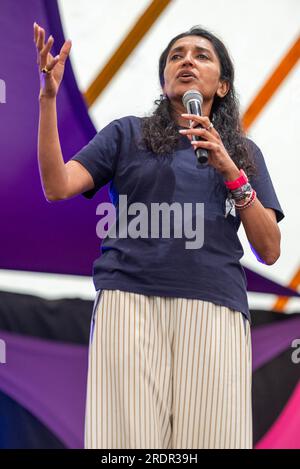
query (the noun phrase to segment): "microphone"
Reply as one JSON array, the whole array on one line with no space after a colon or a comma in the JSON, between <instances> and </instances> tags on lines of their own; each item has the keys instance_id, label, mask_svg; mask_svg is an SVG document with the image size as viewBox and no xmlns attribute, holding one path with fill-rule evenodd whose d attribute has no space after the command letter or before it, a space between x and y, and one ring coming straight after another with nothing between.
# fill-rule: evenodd
<instances>
[{"instance_id":1,"label":"microphone","mask_svg":"<svg viewBox=\"0 0 300 469\"><path fill-rule=\"evenodd\" d=\"M202 110L203 96L199 91L195 90L187 90L182 97L182 101L189 114L193 114L201 116L202 114ZM195 151L196 156L201 166L205 167L208 163L208 151L203 148L196 148ZM197 141L204 140L200 136L192 135L192 141ZM198 125L201 127L203 126Z\"/></svg>"}]
</instances>

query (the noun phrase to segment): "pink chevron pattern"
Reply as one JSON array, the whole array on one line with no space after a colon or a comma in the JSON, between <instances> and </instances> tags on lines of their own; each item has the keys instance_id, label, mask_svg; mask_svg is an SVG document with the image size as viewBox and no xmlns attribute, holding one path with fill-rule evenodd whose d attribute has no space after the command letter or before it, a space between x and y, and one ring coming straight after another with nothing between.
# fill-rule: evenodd
<instances>
[{"instance_id":1,"label":"pink chevron pattern","mask_svg":"<svg viewBox=\"0 0 300 469\"><path fill-rule=\"evenodd\" d=\"M300 411L299 413L300 405L300 380L283 410L273 425L260 441L259 441L255 447L257 449L300 449ZM299 364L294 366L300 366Z\"/></svg>"}]
</instances>

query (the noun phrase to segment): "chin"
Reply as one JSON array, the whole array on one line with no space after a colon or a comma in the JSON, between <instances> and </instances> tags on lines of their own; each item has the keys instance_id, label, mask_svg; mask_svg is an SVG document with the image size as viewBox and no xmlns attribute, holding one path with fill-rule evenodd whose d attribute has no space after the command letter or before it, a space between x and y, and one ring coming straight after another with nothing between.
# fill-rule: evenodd
<instances>
[{"instance_id":1,"label":"chin","mask_svg":"<svg viewBox=\"0 0 300 469\"><path fill-rule=\"evenodd\" d=\"M194 90L198 91L202 94L200 90L199 91L199 87L192 83L183 83L179 86L177 86L175 90L170 94L168 94L169 99L172 100L181 100L184 93L190 90Z\"/></svg>"}]
</instances>

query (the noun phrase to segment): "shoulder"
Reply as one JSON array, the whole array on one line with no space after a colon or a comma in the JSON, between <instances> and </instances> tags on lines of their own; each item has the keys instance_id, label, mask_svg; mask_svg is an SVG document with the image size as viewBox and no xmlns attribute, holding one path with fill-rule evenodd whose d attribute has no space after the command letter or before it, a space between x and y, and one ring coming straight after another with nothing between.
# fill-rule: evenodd
<instances>
[{"instance_id":1,"label":"shoulder","mask_svg":"<svg viewBox=\"0 0 300 469\"><path fill-rule=\"evenodd\" d=\"M117 126L125 130L128 129L139 127L143 118L137 116L131 115L127 115L129 116L124 116L113 120L107 125L112 125Z\"/></svg>"},{"instance_id":2,"label":"shoulder","mask_svg":"<svg viewBox=\"0 0 300 469\"><path fill-rule=\"evenodd\" d=\"M248 137L245 137L245 141L246 147L248 151L248 155L250 160L256 169L255 168L256 175L258 175L263 172L264 173L268 171L266 163L265 158L261 149L253 140Z\"/></svg>"},{"instance_id":3,"label":"shoulder","mask_svg":"<svg viewBox=\"0 0 300 469\"><path fill-rule=\"evenodd\" d=\"M96 133L92 139L95 144L99 143L103 144L103 142L120 142L124 140L132 138L133 135L137 133L137 132L140 127L140 122L141 118L134 116L125 116L120 118L115 119L107 123L100 124L100 129Z\"/></svg>"},{"instance_id":4,"label":"shoulder","mask_svg":"<svg viewBox=\"0 0 300 469\"><path fill-rule=\"evenodd\" d=\"M245 142L247 149L252 157L255 158L259 158L263 157L262 152L260 148L253 140L248 137L245 137Z\"/></svg>"}]
</instances>

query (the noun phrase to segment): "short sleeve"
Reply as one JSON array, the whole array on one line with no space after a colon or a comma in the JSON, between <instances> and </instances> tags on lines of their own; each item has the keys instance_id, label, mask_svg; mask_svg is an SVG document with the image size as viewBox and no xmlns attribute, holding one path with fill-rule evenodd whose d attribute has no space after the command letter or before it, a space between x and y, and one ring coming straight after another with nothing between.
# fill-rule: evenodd
<instances>
[{"instance_id":1,"label":"short sleeve","mask_svg":"<svg viewBox=\"0 0 300 469\"><path fill-rule=\"evenodd\" d=\"M99 189L112 180L115 172L122 138L122 128L118 120L114 120L95 135L89 142L70 159L80 162L90 173L94 181L95 187L91 190L84 192L82 195L90 199L94 196Z\"/></svg>"},{"instance_id":2,"label":"short sleeve","mask_svg":"<svg viewBox=\"0 0 300 469\"><path fill-rule=\"evenodd\" d=\"M258 198L262 204L266 208L272 208L276 214L277 222L280 222L285 216L279 202L268 170L262 153L258 146L251 140L247 138L247 143L253 159L255 164L257 168L257 174L248 179L249 181L256 192Z\"/></svg>"}]
</instances>

